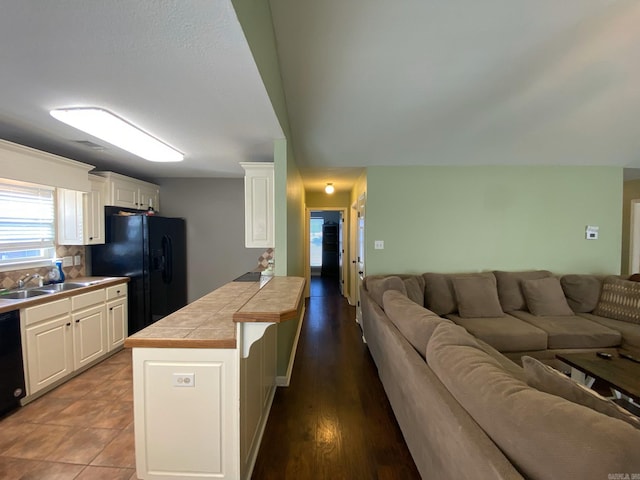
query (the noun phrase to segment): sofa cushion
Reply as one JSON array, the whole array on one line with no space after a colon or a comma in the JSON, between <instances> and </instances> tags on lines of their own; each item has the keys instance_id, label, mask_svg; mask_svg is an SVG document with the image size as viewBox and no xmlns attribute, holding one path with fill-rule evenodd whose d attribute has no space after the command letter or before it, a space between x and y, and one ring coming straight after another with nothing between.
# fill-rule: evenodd
<instances>
[{"instance_id":1,"label":"sofa cushion","mask_svg":"<svg viewBox=\"0 0 640 480\"><path fill-rule=\"evenodd\" d=\"M570 401L587 407L614 418L622 420L636 428L640 429L640 419L626 410L587 387L576 382L557 370L529 356L522 356L522 362L527 383L534 388L566 399Z\"/></svg>"},{"instance_id":2,"label":"sofa cushion","mask_svg":"<svg viewBox=\"0 0 640 480\"><path fill-rule=\"evenodd\" d=\"M522 282L522 289L527 305L528 310L535 315L540 316L557 316L574 315L574 313L568 305L559 280L555 277L545 277L547 278L524 280Z\"/></svg>"},{"instance_id":3,"label":"sofa cushion","mask_svg":"<svg viewBox=\"0 0 640 480\"><path fill-rule=\"evenodd\" d=\"M399 276L385 276L383 277L377 277L369 279L367 283L367 289L372 299L381 307L383 307L383 293L388 290L395 290L400 292L406 296L407 292L404 282Z\"/></svg>"},{"instance_id":4,"label":"sofa cushion","mask_svg":"<svg viewBox=\"0 0 640 480\"><path fill-rule=\"evenodd\" d=\"M560 282L566 298L567 302L572 310L577 313L587 313L591 312L596 308L602 286L602 278L595 275L569 274L561 277Z\"/></svg>"},{"instance_id":5,"label":"sofa cushion","mask_svg":"<svg viewBox=\"0 0 640 480\"><path fill-rule=\"evenodd\" d=\"M400 292L395 290L387 290L383 295L383 302L385 313L392 322L417 351L424 358L428 341L433 331L438 324L448 321L414 302Z\"/></svg>"},{"instance_id":6,"label":"sofa cushion","mask_svg":"<svg viewBox=\"0 0 640 480\"><path fill-rule=\"evenodd\" d=\"M625 423L559 397L536 390L503 369L493 358L466 341L460 342L448 324L436 327L427 347L427 361L436 375L456 399L500 448L524 477L534 479L606 479L611 472L640 472L640 456L638 450L640 431Z\"/></svg>"},{"instance_id":7,"label":"sofa cushion","mask_svg":"<svg viewBox=\"0 0 640 480\"><path fill-rule=\"evenodd\" d=\"M621 339L621 333L597 323L592 322L581 316L536 316L528 312L514 311L512 315L546 332L548 336L548 349L561 348L597 348L614 347L620 345Z\"/></svg>"},{"instance_id":8,"label":"sofa cushion","mask_svg":"<svg viewBox=\"0 0 640 480\"><path fill-rule=\"evenodd\" d=\"M452 281L458 306L458 310L461 317L466 318L491 317L498 317L504 315L500 305L498 297L495 277L483 276L465 276L463 277L452 277Z\"/></svg>"},{"instance_id":9,"label":"sofa cushion","mask_svg":"<svg viewBox=\"0 0 640 480\"><path fill-rule=\"evenodd\" d=\"M597 305L592 314L600 316L637 324L640 323L640 283L621 279L612 276L604 279L601 294Z\"/></svg>"},{"instance_id":10,"label":"sofa cushion","mask_svg":"<svg viewBox=\"0 0 640 480\"><path fill-rule=\"evenodd\" d=\"M474 273L466 274L462 273L456 274L424 273L423 276L425 283L425 307L440 315L447 315L458 311L458 305L452 280L453 277L487 277L492 278L493 274L489 272L483 273Z\"/></svg>"},{"instance_id":11,"label":"sofa cushion","mask_svg":"<svg viewBox=\"0 0 640 480\"><path fill-rule=\"evenodd\" d=\"M547 349L547 334L542 330L530 324L510 315L505 315L498 317L480 318L474 319L462 317L454 314L445 316L455 323L463 327L475 337L482 340L501 352L513 352L543 350Z\"/></svg>"},{"instance_id":12,"label":"sofa cushion","mask_svg":"<svg viewBox=\"0 0 640 480\"><path fill-rule=\"evenodd\" d=\"M634 349L640 351L640 327L639 325L627 322L594 315L586 313L581 313L579 315L591 321L620 332L622 336L621 347Z\"/></svg>"},{"instance_id":13,"label":"sofa cushion","mask_svg":"<svg viewBox=\"0 0 640 480\"><path fill-rule=\"evenodd\" d=\"M544 270L538 270L536 271L525 271L517 272L495 271L493 272L496 278L498 293L502 309L506 312L517 310L526 310L526 302L521 289L521 284L522 280L538 279L552 276L551 272Z\"/></svg>"},{"instance_id":14,"label":"sofa cushion","mask_svg":"<svg viewBox=\"0 0 640 480\"><path fill-rule=\"evenodd\" d=\"M422 276L411 276L411 277L403 279L408 298L416 303L421 306L424 306L424 280Z\"/></svg>"}]
</instances>

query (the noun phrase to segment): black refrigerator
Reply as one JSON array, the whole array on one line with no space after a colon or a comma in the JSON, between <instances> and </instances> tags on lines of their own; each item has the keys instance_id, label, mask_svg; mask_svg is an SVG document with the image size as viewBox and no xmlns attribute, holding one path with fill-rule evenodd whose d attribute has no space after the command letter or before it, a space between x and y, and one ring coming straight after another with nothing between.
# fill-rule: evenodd
<instances>
[{"instance_id":1,"label":"black refrigerator","mask_svg":"<svg viewBox=\"0 0 640 480\"><path fill-rule=\"evenodd\" d=\"M105 244L91 246L91 261L92 275L101 276L126 276L130 278L128 285L128 326L130 335L186 305L187 301L186 254L186 225L184 219L163 217L152 215L136 214L128 216L112 214L112 207L106 207Z\"/></svg>"}]
</instances>

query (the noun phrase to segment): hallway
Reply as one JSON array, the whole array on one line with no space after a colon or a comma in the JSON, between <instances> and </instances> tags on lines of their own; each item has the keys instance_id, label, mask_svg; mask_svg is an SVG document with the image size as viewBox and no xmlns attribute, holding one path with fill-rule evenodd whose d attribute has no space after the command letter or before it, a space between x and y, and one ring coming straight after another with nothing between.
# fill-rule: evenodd
<instances>
[{"instance_id":1,"label":"hallway","mask_svg":"<svg viewBox=\"0 0 640 480\"><path fill-rule=\"evenodd\" d=\"M360 328L355 322L355 311L339 293L337 280L324 277L312 277L309 297L290 385L277 390L252 478L256 480L283 479L407 480L420 478L392 412L377 374L376 367L366 347L362 342Z\"/></svg>"}]
</instances>

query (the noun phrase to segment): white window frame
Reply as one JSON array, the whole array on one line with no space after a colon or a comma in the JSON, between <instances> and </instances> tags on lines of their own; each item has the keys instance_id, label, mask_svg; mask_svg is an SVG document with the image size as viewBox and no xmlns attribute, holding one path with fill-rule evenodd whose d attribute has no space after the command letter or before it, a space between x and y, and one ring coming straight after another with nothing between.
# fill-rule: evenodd
<instances>
[{"instance_id":1,"label":"white window frame","mask_svg":"<svg viewBox=\"0 0 640 480\"><path fill-rule=\"evenodd\" d=\"M52 187L4 179L0 179L0 271L4 271L51 266L52 262L56 255L55 248L56 233L55 214L55 189ZM4 258L6 253L15 252L30 252L39 252L37 256L29 257ZM21 229L19 223L23 224Z\"/></svg>"}]
</instances>

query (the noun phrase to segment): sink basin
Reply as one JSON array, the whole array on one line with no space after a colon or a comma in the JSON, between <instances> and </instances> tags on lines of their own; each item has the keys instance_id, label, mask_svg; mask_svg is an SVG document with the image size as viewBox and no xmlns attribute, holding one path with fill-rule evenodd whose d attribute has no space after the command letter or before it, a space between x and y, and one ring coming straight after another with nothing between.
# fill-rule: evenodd
<instances>
[{"instance_id":1,"label":"sink basin","mask_svg":"<svg viewBox=\"0 0 640 480\"><path fill-rule=\"evenodd\" d=\"M20 291L14 291L0 294L0 299L23 299L45 295L51 292L46 291L32 290L22 290Z\"/></svg>"},{"instance_id":2,"label":"sink basin","mask_svg":"<svg viewBox=\"0 0 640 480\"><path fill-rule=\"evenodd\" d=\"M65 291L85 287L91 284L90 282L65 282L63 283L53 284L42 287L38 287L37 290L38 291L46 293L52 293Z\"/></svg>"}]
</instances>

